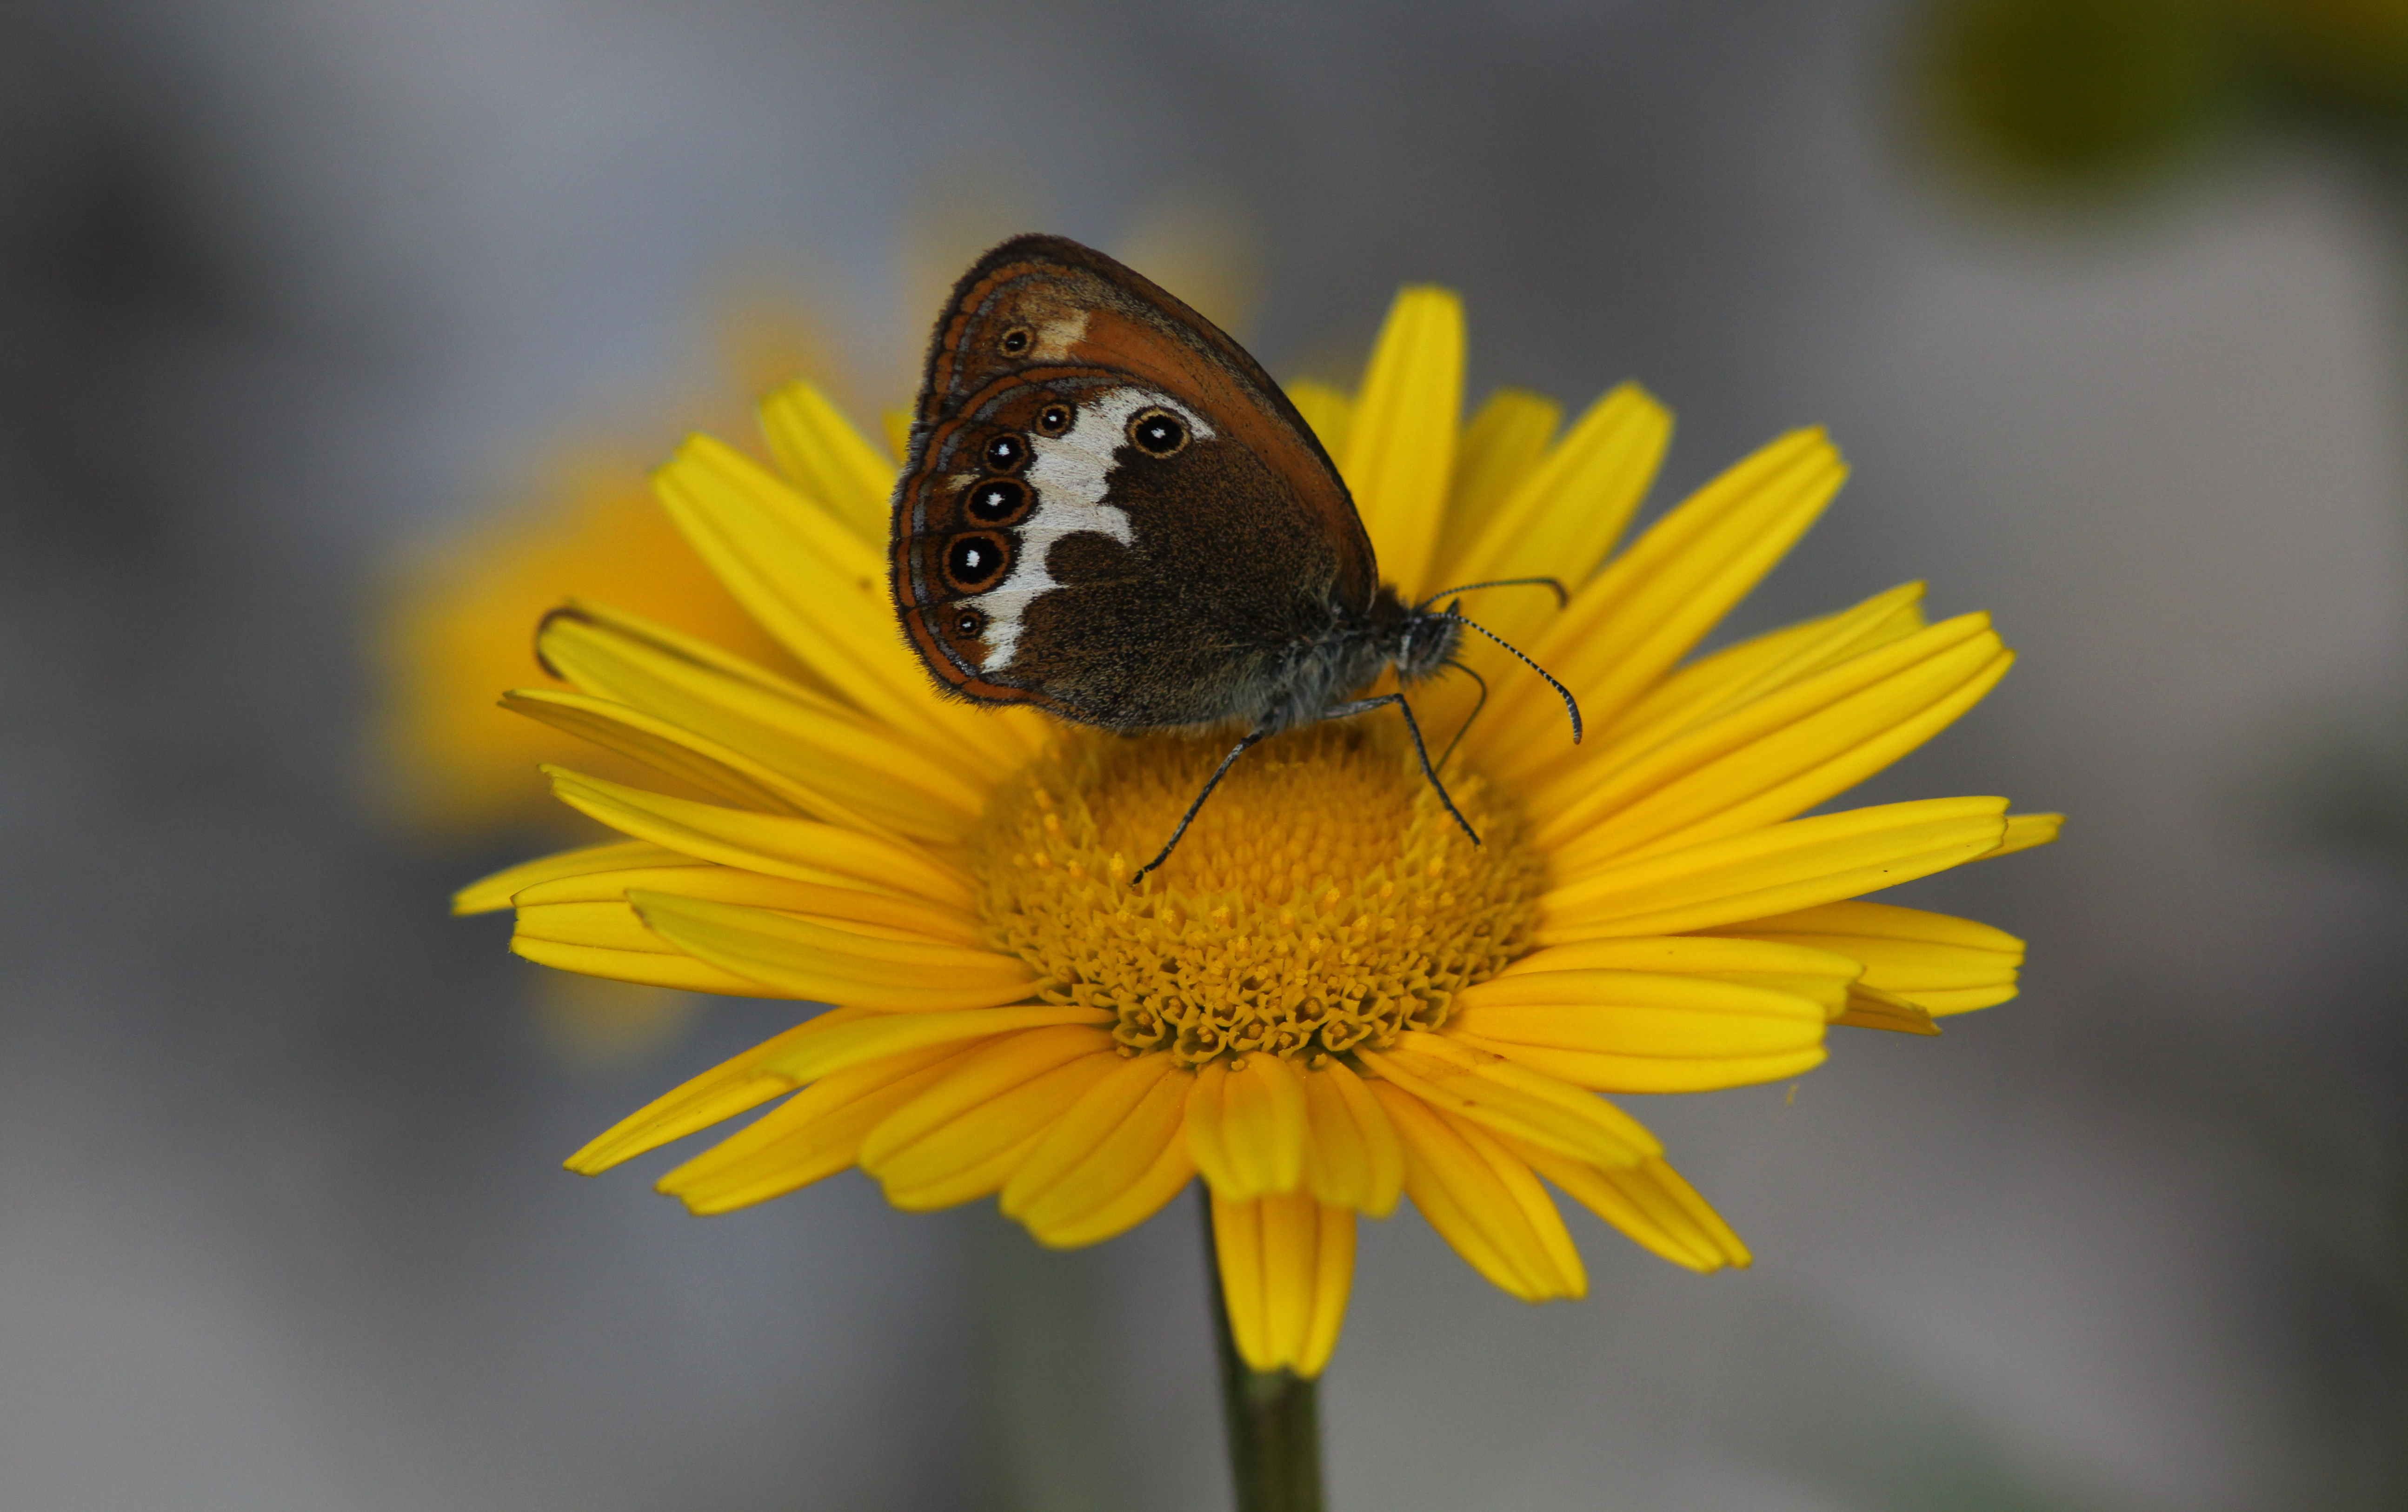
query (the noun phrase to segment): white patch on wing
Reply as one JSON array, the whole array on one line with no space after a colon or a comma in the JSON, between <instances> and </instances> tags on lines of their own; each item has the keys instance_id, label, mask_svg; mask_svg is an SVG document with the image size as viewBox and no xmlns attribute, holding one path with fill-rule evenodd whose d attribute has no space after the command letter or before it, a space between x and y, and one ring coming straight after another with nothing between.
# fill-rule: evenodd
<instances>
[{"instance_id":1,"label":"white patch on wing","mask_svg":"<svg viewBox=\"0 0 2408 1512\"><path fill-rule=\"evenodd\" d=\"M1063 364L1070 361L1069 349L1084 337L1089 318L1089 311L1078 310L1069 315L1042 322L1037 327L1032 348L1025 360L1033 364Z\"/></svg>"},{"instance_id":2,"label":"white patch on wing","mask_svg":"<svg viewBox=\"0 0 2408 1512\"><path fill-rule=\"evenodd\" d=\"M1051 438L1029 434L1032 457L1023 476L1037 494L1037 506L1016 529L1020 543L1011 571L993 589L972 600L987 617L985 672L1000 672L1014 661L1024 609L1035 599L1059 587L1045 565L1054 543L1068 535L1088 532L1103 535L1125 546L1132 544L1132 528L1125 510L1105 501L1115 452L1125 443L1128 420L1140 410L1155 405L1181 417L1196 441L1213 439L1215 433L1191 411L1157 392L1129 386L1091 394L1079 404L1076 422L1066 435Z\"/></svg>"}]
</instances>

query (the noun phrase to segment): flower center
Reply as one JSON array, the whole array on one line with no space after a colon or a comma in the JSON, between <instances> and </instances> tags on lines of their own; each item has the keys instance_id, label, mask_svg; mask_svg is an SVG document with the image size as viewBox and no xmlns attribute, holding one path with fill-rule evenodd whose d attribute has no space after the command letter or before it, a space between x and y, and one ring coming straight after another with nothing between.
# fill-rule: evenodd
<instances>
[{"instance_id":1,"label":"flower center","mask_svg":"<svg viewBox=\"0 0 2408 1512\"><path fill-rule=\"evenodd\" d=\"M1159 849L1227 748L1226 739L1068 732L1053 749L998 789L971 844L982 918L992 944L1025 959L1044 980L1043 998L1110 1009L1126 1053L1166 1051L1188 1066L1263 1049L1305 1060L1388 1046L1406 1028L1438 1028L1458 989L1490 976L1528 947L1545 871L1515 806L1477 776L1451 767L1448 789L1484 843L1475 849L1431 791L1400 731L1357 720L1310 727L1263 743L1237 762L1165 865L1132 889L1133 871Z\"/></svg>"}]
</instances>

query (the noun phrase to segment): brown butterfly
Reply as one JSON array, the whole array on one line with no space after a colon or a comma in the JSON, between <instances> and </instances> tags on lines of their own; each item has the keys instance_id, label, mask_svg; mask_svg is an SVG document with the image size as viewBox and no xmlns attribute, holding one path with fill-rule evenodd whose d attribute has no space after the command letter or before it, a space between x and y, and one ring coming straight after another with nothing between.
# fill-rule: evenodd
<instances>
[{"instance_id":1,"label":"brown butterfly","mask_svg":"<svg viewBox=\"0 0 2408 1512\"><path fill-rule=\"evenodd\" d=\"M1113 259L1061 236L1022 235L989 250L959 281L935 330L891 519L891 590L904 629L945 692L981 703L1034 705L1067 720L1125 733L1227 725L1244 730L1137 882L1164 863L1235 759L1268 735L1395 704L1403 714L1427 779L1475 845L1479 838L1447 796L1401 690L1451 665L1467 619L1436 601L1485 584L1465 584L1410 606L1379 579L1372 546L1331 459L1284 392L1239 344L1182 302ZM1392 668L1400 691L1366 698L1359 692ZM1577 742L1581 717L1569 691L1548 677L1568 704Z\"/></svg>"}]
</instances>

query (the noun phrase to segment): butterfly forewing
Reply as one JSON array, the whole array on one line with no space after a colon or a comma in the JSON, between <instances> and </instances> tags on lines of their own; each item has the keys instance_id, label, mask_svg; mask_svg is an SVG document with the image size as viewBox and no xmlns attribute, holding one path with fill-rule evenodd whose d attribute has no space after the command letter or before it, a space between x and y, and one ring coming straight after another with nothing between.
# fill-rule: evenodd
<instances>
[{"instance_id":1,"label":"butterfly forewing","mask_svg":"<svg viewBox=\"0 0 2408 1512\"><path fill-rule=\"evenodd\" d=\"M1368 606L1378 585L1371 549L1341 481L1292 405L1241 348L1181 303L1110 259L1060 238L1030 236L999 246L966 275L938 326L893 519L893 591L906 631L943 686L981 701L1035 703L1082 721L1128 729L1211 722L1226 717L1268 660Z\"/></svg>"}]
</instances>

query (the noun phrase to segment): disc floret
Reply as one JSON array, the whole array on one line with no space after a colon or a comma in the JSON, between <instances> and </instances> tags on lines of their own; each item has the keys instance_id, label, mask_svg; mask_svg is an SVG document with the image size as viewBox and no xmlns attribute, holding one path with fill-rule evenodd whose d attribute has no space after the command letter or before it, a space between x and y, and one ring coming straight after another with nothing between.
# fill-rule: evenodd
<instances>
[{"instance_id":1,"label":"disc floret","mask_svg":"<svg viewBox=\"0 0 2408 1512\"><path fill-rule=\"evenodd\" d=\"M1311 728L1268 742L1231 773L1168 864L1131 889L1132 858L1152 855L1221 752L1219 740L1159 735L1128 738L1075 732L996 792L971 850L989 943L1022 958L1043 978L1045 999L1107 1009L1124 1054L1167 1053L1186 1067L1266 1051L1313 1064L1363 1048L1383 1049L1408 1029L1436 1030L1459 989L1491 976L1528 948L1544 872L1541 858L1526 845L1519 811L1474 774L1449 773L1454 797L1486 842L1475 848L1447 814L1400 736L1365 722Z\"/></svg>"}]
</instances>

